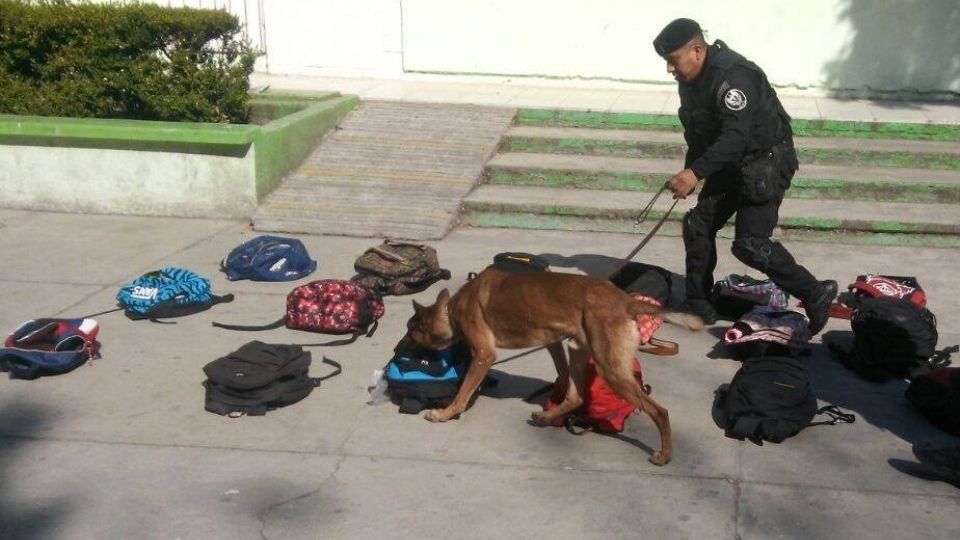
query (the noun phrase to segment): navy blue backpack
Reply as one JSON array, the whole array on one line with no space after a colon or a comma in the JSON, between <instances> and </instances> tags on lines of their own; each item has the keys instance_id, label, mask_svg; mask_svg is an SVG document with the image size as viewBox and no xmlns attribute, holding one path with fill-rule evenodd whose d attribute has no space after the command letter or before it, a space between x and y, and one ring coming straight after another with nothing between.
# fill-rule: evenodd
<instances>
[{"instance_id":1,"label":"navy blue backpack","mask_svg":"<svg viewBox=\"0 0 960 540\"><path fill-rule=\"evenodd\" d=\"M304 245L297 239L266 235L262 235L246 241L235 248L221 261L221 269L231 281L246 279L257 281L293 281L304 277L314 272L317 266L317 261L311 259Z\"/></svg>"},{"instance_id":2,"label":"navy blue backpack","mask_svg":"<svg viewBox=\"0 0 960 540\"><path fill-rule=\"evenodd\" d=\"M100 345L97 339L99 325L94 319L84 318L58 319L54 317L27 321L11 333L0 348L0 371L8 371L10 378L33 379L41 375L63 373L67 372L91 359L99 358Z\"/></svg>"},{"instance_id":3,"label":"navy blue backpack","mask_svg":"<svg viewBox=\"0 0 960 540\"><path fill-rule=\"evenodd\" d=\"M130 319L152 319L183 316L203 311L218 303L233 301L233 294L219 296L211 294L210 281L186 269L174 267L164 267L159 270L147 273L126 284L118 291L116 299Z\"/></svg>"}]
</instances>

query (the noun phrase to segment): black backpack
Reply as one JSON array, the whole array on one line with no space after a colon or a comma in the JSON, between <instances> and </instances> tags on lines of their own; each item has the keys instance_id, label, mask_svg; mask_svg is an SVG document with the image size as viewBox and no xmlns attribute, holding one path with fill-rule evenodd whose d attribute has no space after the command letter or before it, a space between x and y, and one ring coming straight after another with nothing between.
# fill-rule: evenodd
<instances>
[{"instance_id":1,"label":"black backpack","mask_svg":"<svg viewBox=\"0 0 960 540\"><path fill-rule=\"evenodd\" d=\"M907 400L925 417L934 425L946 432L960 437L960 368L940 368L912 379L905 393ZM949 352L956 352L957 348L952 346Z\"/></svg>"},{"instance_id":2,"label":"black backpack","mask_svg":"<svg viewBox=\"0 0 960 540\"><path fill-rule=\"evenodd\" d=\"M664 305L670 300L672 292L672 274L664 268L654 265L635 262L629 262L610 277L610 281L619 288L627 292L636 292L655 299Z\"/></svg>"},{"instance_id":3,"label":"black backpack","mask_svg":"<svg viewBox=\"0 0 960 540\"><path fill-rule=\"evenodd\" d=\"M935 317L932 312L909 301L890 297L863 298L851 315L851 325L854 335L854 344L852 352L838 355L844 364L864 379L875 381L880 381L891 378L905 378L910 376L912 370L930 365L930 359L935 355L938 336Z\"/></svg>"},{"instance_id":4,"label":"black backpack","mask_svg":"<svg viewBox=\"0 0 960 540\"><path fill-rule=\"evenodd\" d=\"M334 372L321 378L310 378L308 372L311 362L311 353L298 345L282 345L268 344L258 341L251 341L232 353L208 363L203 369L208 378L204 383L206 390L205 409L211 412L232 417L262 415L271 410L298 402L306 397L325 379L338 375L341 371L341 365L324 357L323 362L334 367Z\"/></svg>"},{"instance_id":5,"label":"black backpack","mask_svg":"<svg viewBox=\"0 0 960 540\"><path fill-rule=\"evenodd\" d=\"M833 405L817 410L817 400L810 390L808 374L804 365L794 358L783 356L767 356L746 360L733 378L728 388L718 392L717 399L721 412L726 436L740 440L747 439L760 446L765 441L777 443L795 435L809 425L833 424L839 421L854 422L854 415L843 413ZM826 413L833 419L825 422L811 423L817 413Z\"/></svg>"}]
</instances>

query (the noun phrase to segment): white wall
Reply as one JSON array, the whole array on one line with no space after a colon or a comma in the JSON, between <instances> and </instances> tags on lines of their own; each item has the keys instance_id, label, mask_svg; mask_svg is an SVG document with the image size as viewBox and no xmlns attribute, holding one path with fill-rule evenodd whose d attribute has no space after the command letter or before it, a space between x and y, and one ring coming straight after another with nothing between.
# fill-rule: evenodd
<instances>
[{"instance_id":1,"label":"white wall","mask_svg":"<svg viewBox=\"0 0 960 540\"><path fill-rule=\"evenodd\" d=\"M708 32L708 39L721 39L759 64L777 86L847 89L868 87L877 90L960 91L960 0L676 0L668 3L661 0L151 0L159 4L225 8L247 21L249 39L266 50L265 61L258 62L258 69L281 74L392 76L407 72L475 74L670 82L661 60L652 52L651 41L666 23L679 16L695 17Z\"/></svg>"},{"instance_id":2,"label":"white wall","mask_svg":"<svg viewBox=\"0 0 960 540\"><path fill-rule=\"evenodd\" d=\"M691 0L670 2L637 0L403 0L403 52L405 69L412 71L575 77L669 82L663 62L652 52L651 42L666 23L681 15L697 19L708 32L708 40L719 38L760 65L778 86L853 88L864 86L889 90L907 89L960 91L960 0L807 0L794 2L763 0Z\"/></svg>"}]
</instances>

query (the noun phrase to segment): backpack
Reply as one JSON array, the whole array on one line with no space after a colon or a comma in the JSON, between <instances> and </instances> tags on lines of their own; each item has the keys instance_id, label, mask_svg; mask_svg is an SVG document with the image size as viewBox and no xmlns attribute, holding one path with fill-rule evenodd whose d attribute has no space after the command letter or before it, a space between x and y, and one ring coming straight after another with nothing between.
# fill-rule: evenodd
<instances>
[{"instance_id":1,"label":"backpack","mask_svg":"<svg viewBox=\"0 0 960 540\"><path fill-rule=\"evenodd\" d=\"M912 302L897 298L884 296L875 298L863 298L851 316L851 325L854 335L853 351L845 352L834 346L830 347L844 365L866 380L879 381L891 378L909 378L911 370L931 365L930 360L935 355L938 338L935 316L928 310Z\"/></svg>"},{"instance_id":2,"label":"backpack","mask_svg":"<svg viewBox=\"0 0 960 540\"><path fill-rule=\"evenodd\" d=\"M519 272L544 271L549 270L549 264L547 260L540 256L528 253L520 252L502 252L495 255L492 266L499 269L510 272L521 271Z\"/></svg>"},{"instance_id":3,"label":"backpack","mask_svg":"<svg viewBox=\"0 0 960 540\"><path fill-rule=\"evenodd\" d=\"M232 418L246 415L259 416L277 408L295 403L305 398L324 380L338 375L342 370L339 364L325 357L323 362L336 368L332 373L320 378L310 378L308 373L311 362L311 353L296 345L277 345L251 341L226 356L217 359L204 366L203 370L207 377L205 383L205 410Z\"/></svg>"},{"instance_id":4,"label":"backpack","mask_svg":"<svg viewBox=\"0 0 960 540\"><path fill-rule=\"evenodd\" d=\"M272 323L262 326L230 325L214 322L213 326L232 330L257 331L278 328L284 325L290 329L329 334L353 334L349 340L332 342L317 345L339 345L353 342L361 335L372 336L377 326L378 319L385 314L385 306L379 294L365 286L351 281L327 279L314 281L294 288L287 296L285 316Z\"/></svg>"},{"instance_id":5,"label":"backpack","mask_svg":"<svg viewBox=\"0 0 960 540\"><path fill-rule=\"evenodd\" d=\"M766 356L746 360L734 376L728 387L717 391L716 399L726 436L740 440L748 440L762 446L763 441L778 443L795 435L808 426L822 424L834 424L840 421L851 423L856 420L853 415L840 412L835 406L828 406L817 410L817 401L810 389L807 371L802 363L794 358L782 356ZM828 413L833 420L813 423L814 417L820 413Z\"/></svg>"},{"instance_id":6,"label":"backpack","mask_svg":"<svg viewBox=\"0 0 960 540\"><path fill-rule=\"evenodd\" d=\"M523 252L502 252L495 255L492 263L488 268L495 268L507 272L528 272L549 271L549 264L547 260L540 256ZM479 275L475 272L469 272L467 276L467 281L472 281Z\"/></svg>"},{"instance_id":7,"label":"backpack","mask_svg":"<svg viewBox=\"0 0 960 540\"><path fill-rule=\"evenodd\" d=\"M737 320L757 306L764 306L783 310L788 306L789 295L769 279L759 280L745 275L731 274L715 283L711 292L711 300L718 314L731 320Z\"/></svg>"},{"instance_id":8,"label":"backpack","mask_svg":"<svg viewBox=\"0 0 960 540\"><path fill-rule=\"evenodd\" d=\"M416 347L407 352L398 353L387 363L383 374L391 400L400 405L399 412L405 414L416 414L424 409L446 407L451 402L458 390L469 365L471 355L469 347L462 343L457 343L446 349L437 351Z\"/></svg>"},{"instance_id":9,"label":"backpack","mask_svg":"<svg viewBox=\"0 0 960 540\"><path fill-rule=\"evenodd\" d=\"M123 286L116 295L116 299L128 318L135 320L177 317L197 313L208 309L215 304L229 302L234 298L232 294L218 296L211 294L210 281L186 269L174 267L165 267L158 270L146 273Z\"/></svg>"},{"instance_id":10,"label":"backpack","mask_svg":"<svg viewBox=\"0 0 960 540\"><path fill-rule=\"evenodd\" d=\"M6 339L0 351L0 371L7 371L10 378L34 379L41 375L67 372L89 360L99 358L100 345L97 340L99 325L94 319L84 318L61 319L53 318L46 318L27 321L12 332Z\"/></svg>"},{"instance_id":11,"label":"backpack","mask_svg":"<svg viewBox=\"0 0 960 540\"><path fill-rule=\"evenodd\" d=\"M780 356L793 355L805 349L810 338L807 321L803 315L797 312L762 306L757 306L737 320L724 334L723 343L740 358L762 356L769 354Z\"/></svg>"},{"instance_id":12,"label":"backpack","mask_svg":"<svg viewBox=\"0 0 960 540\"><path fill-rule=\"evenodd\" d=\"M591 357L584 369L586 391L583 397L583 405L571 413L555 419L552 425L556 427L564 427L571 433L578 435L591 431L606 433L619 433L624 430L626 421L633 413L640 414L635 406L615 392L604 379L597 374L595 360ZM544 406L545 410L553 409L563 401L569 380L562 381L558 379L556 383L538 391L535 395L552 388L552 393ZM644 393L651 394L651 387L643 383L642 365L634 358L633 372Z\"/></svg>"},{"instance_id":13,"label":"backpack","mask_svg":"<svg viewBox=\"0 0 960 540\"><path fill-rule=\"evenodd\" d=\"M591 355L584 369L584 379L587 390L583 396L583 405L576 410L555 420L553 425L557 427L563 426L572 433L579 435L589 431L596 431L606 433L618 433L623 431L627 419L631 414L640 412L629 401L617 394L597 372L594 358ZM639 350L658 355L675 355L678 351L677 345L672 342L657 339L653 335L660 327L663 321L661 317L644 314L636 318L639 335ZM568 379L562 381L558 379L553 385L549 385L534 394L535 395L553 388L552 392L544 407L546 411L552 409L562 402L565 396ZM651 394L651 387L643 382L643 372L641 363L635 358L633 364L634 375L642 390L647 394ZM634 293L635 298L660 306L660 301Z\"/></svg>"},{"instance_id":14,"label":"backpack","mask_svg":"<svg viewBox=\"0 0 960 540\"><path fill-rule=\"evenodd\" d=\"M351 280L373 289L382 295L407 295L424 290L440 279L448 279L452 276L448 270L440 268L435 248L419 244L403 243L386 240L381 245L372 247L367 250L355 260L354 267L357 273Z\"/></svg>"},{"instance_id":15,"label":"backpack","mask_svg":"<svg viewBox=\"0 0 960 540\"><path fill-rule=\"evenodd\" d=\"M905 392L906 399L925 417L935 426L944 431L956 436L960 436L960 368L952 368L946 367L937 369L912 379ZM950 352L956 352L958 347L954 346Z\"/></svg>"},{"instance_id":16,"label":"backpack","mask_svg":"<svg viewBox=\"0 0 960 540\"><path fill-rule=\"evenodd\" d=\"M658 266L635 262L629 262L610 278L611 282L620 289L629 292L636 292L656 300L661 305L668 303L672 293L672 274L664 268Z\"/></svg>"},{"instance_id":17,"label":"backpack","mask_svg":"<svg viewBox=\"0 0 960 540\"><path fill-rule=\"evenodd\" d=\"M221 269L231 281L246 279L257 281L290 281L302 278L312 273L317 268L317 262L311 259L303 243L297 239L266 235L262 235L245 241L231 251L221 262Z\"/></svg>"},{"instance_id":18,"label":"backpack","mask_svg":"<svg viewBox=\"0 0 960 540\"><path fill-rule=\"evenodd\" d=\"M926 307L926 295L916 278L911 276L894 276L875 274L864 274L858 276L854 282L848 285L848 292L842 293L831 307L831 316L839 318L850 319L852 315L852 311L857 308L863 299L870 298L888 297L906 300L920 307Z\"/></svg>"}]
</instances>

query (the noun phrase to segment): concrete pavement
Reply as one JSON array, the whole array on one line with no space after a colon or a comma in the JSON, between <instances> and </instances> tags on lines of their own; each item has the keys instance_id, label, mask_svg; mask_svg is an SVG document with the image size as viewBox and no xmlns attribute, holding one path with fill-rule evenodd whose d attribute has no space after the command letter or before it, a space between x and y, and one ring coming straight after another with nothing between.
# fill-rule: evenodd
<instances>
[{"instance_id":1,"label":"concrete pavement","mask_svg":"<svg viewBox=\"0 0 960 540\"><path fill-rule=\"evenodd\" d=\"M539 351L494 368L500 384L460 419L440 426L397 413L395 405L366 405L370 374L385 363L411 312L410 299L430 303L442 286L457 287L501 250L546 253L557 270L603 274L639 240L636 236L598 233L458 229L433 244L454 278L411 297L390 297L377 334L345 347L314 350L314 377L327 372L318 359L325 354L344 364L344 374L327 381L303 402L258 418L228 419L203 411L202 365L252 339L281 343L314 343L319 336L281 329L251 334L211 328L210 321L250 324L269 322L282 315L285 295L296 283L228 282L217 269L219 260L235 245L254 234L244 222L64 214L0 210L0 251L8 255L0 271L0 331L7 332L26 319L47 316L77 316L110 308L121 283L164 265L186 266L211 279L216 293L235 293L236 300L169 325L130 321L118 313L100 316L103 358L65 375L30 381L0 379L0 539L156 539L467 538L948 538L960 536L960 490L902 473L914 463L909 444L926 439L948 440L910 409L903 396L904 383L869 384L856 379L815 344L810 358L816 396L857 414L855 424L811 428L780 445L757 446L725 438L710 416L713 391L731 378L738 366L716 347L720 326L697 334L666 326L660 335L682 343L679 357L643 359L656 399L671 411L676 456L669 466L657 469L645 460L658 443L655 427L645 416L631 419L622 437L572 436L561 429L532 427L525 422L534 407L520 399L554 377L547 353ZM820 277L847 283L864 270L917 276L939 321L940 347L960 342L960 285L955 278L959 250L793 243L792 253ZM309 279L351 277L353 259L378 239L299 235L321 266ZM654 238L638 259L681 271L683 251L678 238ZM747 271L729 253L729 242L722 241L719 274ZM846 322L833 320L826 330L837 335L849 329Z\"/></svg>"}]
</instances>

